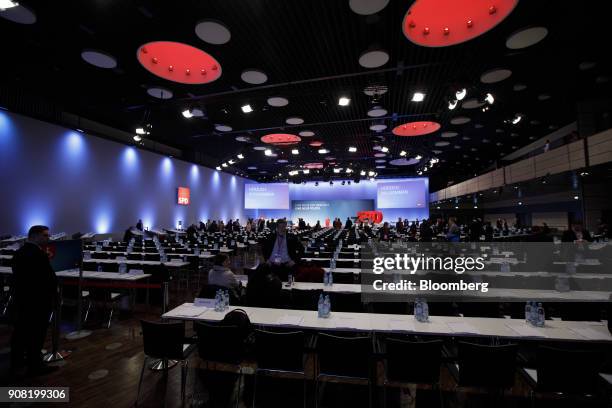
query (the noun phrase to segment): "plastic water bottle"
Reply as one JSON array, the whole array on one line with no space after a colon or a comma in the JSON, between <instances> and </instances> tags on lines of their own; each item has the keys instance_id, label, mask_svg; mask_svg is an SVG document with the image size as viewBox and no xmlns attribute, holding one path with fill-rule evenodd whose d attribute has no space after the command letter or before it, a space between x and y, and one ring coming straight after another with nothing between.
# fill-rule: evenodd
<instances>
[{"instance_id":1,"label":"plastic water bottle","mask_svg":"<svg viewBox=\"0 0 612 408\"><path fill-rule=\"evenodd\" d=\"M527 301L525 305L525 322L527 323L531 323L532 316L531 303L530 301Z\"/></svg>"},{"instance_id":2,"label":"plastic water bottle","mask_svg":"<svg viewBox=\"0 0 612 408\"><path fill-rule=\"evenodd\" d=\"M318 302L318 317L321 318L325 317L324 314L324 298L322 293L321 292Z\"/></svg>"},{"instance_id":3,"label":"plastic water bottle","mask_svg":"<svg viewBox=\"0 0 612 408\"><path fill-rule=\"evenodd\" d=\"M423 311L421 300L417 298L415 301L414 312L415 319L420 322L422 321Z\"/></svg>"},{"instance_id":4,"label":"plastic water bottle","mask_svg":"<svg viewBox=\"0 0 612 408\"><path fill-rule=\"evenodd\" d=\"M332 271L329 271L328 274L329 274L328 279L328 285L331 286L333 285L333 275Z\"/></svg>"},{"instance_id":5,"label":"plastic water bottle","mask_svg":"<svg viewBox=\"0 0 612 408\"><path fill-rule=\"evenodd\" d=\"M536 326L539 327L544 327L545 323L545 311L542 305L542 303L538 303L537 308L537 315Z\"/></svg>"},{"instance_id":6,"label":"plastic water bottle","mask_svg":"<svg viewBox=\"0 0 612 408\"><path fill-rule=\"evenodd\" d=\"M293 283L294 279L292 274L288 274L288 283L289 287L293 286Z\"/></svg>"},{"instance_id":7,"label":"plastic water bottle","mask_svg":"<svg viewBox=\"0 0 612 408\"><path fill-rule=\"evenodd\" d=\"M224 291L223 294L223 310L227 310L229 307L229 293L228 291Z\"/></svg>"},{"instance_id":8,"label":"plastic water bottle","mask_svg":"<svg viewBox=\"0 0 612 408\"><path fill-rule=\"evenodd\" d=\"M102 265L98 263L97 266L97 272L103 272L103 268Z\"/></svg>"},{"instance_id":9,"label":"plastic water bottle","mask_svg":"<svg viewBox=\"0 0 612 408\"><path fill-rule=\"evenodd\" d=\"M329 271L325 271L324 274L324 282L323 280L324 286L328 286L329 284Z\"/></svg>"},{"instance_id":10,"label":"plastic water bottle","mask_svg":"<svg viewBox=\"0 0 612 408\"><path fill-rule=\"evenodd\" d=\"M424 298L421 303L422 305L421 310L422 308L422 320L420 321L427 322L429 319L429 313L427 301Z\"/></svg>"},{"instance_id":11,"label":"plastic water bottle","mask_svg":"<svg viewBox=\"0 0 612 408\"><path fill-rule=\"evenodd\" d=\"M121 263L119 267L119 273L122 274L126 273L127 271L127 265L125 263Z\"/></svg>"},{"instance_id":12,"label":"plastic water bottle","mask_svg":"<svg viewBox=\"0 0 612 408\"><path fill-rule=\"evenodd\" d=\"M217 290L216 292L214 306L214 310L216 311L220 311L221 309L221 299L220 290Z\"/></svg>"},{"instance_id":13,"label":"plastic water bottle","mask_svg":"<svg viewBox=\"0 0 612 408\"><path fill-rule=\"evenodd\" d=\"M331 312L331 304L330 300L329 295L325 295L324 302L324 317L329 317Z\"/></svg>"}]
</instances>

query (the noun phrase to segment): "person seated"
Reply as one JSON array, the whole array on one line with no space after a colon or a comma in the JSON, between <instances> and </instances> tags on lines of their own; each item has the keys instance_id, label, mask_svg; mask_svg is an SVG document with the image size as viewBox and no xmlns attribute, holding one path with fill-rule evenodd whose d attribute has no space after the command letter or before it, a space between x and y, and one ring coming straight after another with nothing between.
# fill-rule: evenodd
<instances>
[{"instance_id":1,"label":"person seated","mask_svg":"<svg viewBox=\"0 0 612 408\"><path fill-rule=\"evenodd\" d=\"M542 234L548 235L551 231L549 227L546 222L543 222L543 225L541 230Z\"/></svg>"},{"instance_id":2,"label":"person seated","mask_svg":"<svg viewBox=\"0 0 612 408\"><path fill-rule=\"evenodd\" d=\"M490 221L487 221L484 227L484 231L485 239L486 242L493 242L493 240L494 230Z\"/></svg>"},{"instance_id":3,"label":"person seated","mask_svg":"<svg viewBox=\"0 0 612 408\"><path fill-rule=\"evenodd\" d=\"M262 250L266 263L274 268L281 278L286 278L286 276L300 261L304 252L304 248L295 235L291 235L287 233L287 221L283 219L279 219L276 224L276 233L271 235L264 243Z\"/></svg>"},{"instance_id":4,"label":"person seated","mask_svg":"<svg viewBox=\"0 0 612 408\"><path fill-rule=\"evenodd\" d=\"M582 225L578 224L574 224L571 229L567 230L563 232L561 242L591 242L592 240L590 233L586 230L582 228Z\"/></svg>"},{"instance_id":5,"label":"person seated","mask_svg":"<svg viewBox=\"0 0 612 408\"><path fill-rule=\"evenodd\" d=\"M187 239L192 240L192 239L196 239L198 234L197 233L197 228L195 224L191 224L187 229L186 234L187 232Z\"/></svg>"},{"instance_id":6,"label":"person seated","mask_svg":"<svg viewBox=\"0 0 612 408\"><path fill-rule=\"evenodd\" d=\"M282 291L282 282L276 274L272 270L271 266L266 263L262 263L257 268L249 277L246 292L246 301L248 306L258 307L282 308L286 303Z\"/></svg>"},{"instance_id":7,"label":"person seated","mask_svg":"<svg viewBox=\"0 0 612 408\"><path fill-rule=\"evenodd\" d=\"M401 217L400 217L396 223L396 232L399 234L403 234L404 232L404 223Z\"/></svg>"},{"instance_id":8,"label":"person seated","mask_svg":"<svg viewBox=\"0 0 612 408\"><path fill-rule=\"evenodd\" d=\"M318 231L322 228L319 220L317 220L317 222L313 228L314 231Z\"/></svg>"},{"instance_id":9,"label":"person seated","mask_svg":"<svg viewBox=\"0 0 612 408\"><path fill-rule=\"evenodd\" d=\"M452 217L450 217L448 223L448 231L446 235L447 240L450 242L460 242L460 229L456 222L456 218Z\"/></svg>"},{"instance_id":10,"label":"person seated","mask_svg":"<svg viewBox=\"0 0 612 408\"><path fill-rule=\"evenodd\" d=\"M433 233L431 225L430 225L428 220L424 219L421 223L419 228L419 232L420 240L423 242L431 242L433 237Z\"/></svg>"},{"instance_id":11,"label":"person seated","mask_svg":"<svg viewBox=\"0 0 612 408\"><path fill-rule=\"evenodd\" d=\"M213 266L208 273L208 284L224 287L231 289L239 290L241 284L240 283L230 268L230 259L228 255L221 253L214 256Z\"/></svg>"},{"instance_id":12,"label":"person seated","mask_svg":"<svg viewBox=\"0 0 612 408\"><path fill-rule=\"evenodd\" d=\"M385 222L382 227L378 233L379 235L379 239L382 241L390 241L391 239L391 233L388 222Z\"/></svg>"}]
</instances>

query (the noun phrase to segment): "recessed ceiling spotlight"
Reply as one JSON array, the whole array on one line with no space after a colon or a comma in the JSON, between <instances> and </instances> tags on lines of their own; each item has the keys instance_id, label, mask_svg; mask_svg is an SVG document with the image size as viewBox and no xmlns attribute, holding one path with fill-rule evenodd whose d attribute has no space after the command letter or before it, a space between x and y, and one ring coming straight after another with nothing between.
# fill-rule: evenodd
<instances>
[{"instance_id":1,"label":"recessed ceiling spotlight","mask_svg":"<svg viewBox=\"0 0 612 408\"><path fill-rule=\"evenodd\" d=\"M239 159L244 159L244 158L243 154L238 154L237 157Z\"/></svg>"},{"instance_id":2,"label":"recessed ceiling spotlight","mask_svg":"<svg viewBox=\"0 0 612 408\"><path fill-rule=\"evenodd\" d=\"M335 168L334 167L333 172L337 174L341 172L342 169L340 168Z\"/></svg>"},{"instance_id":3,"label":"recessed ceiling spotlight","mask_svg":"<svg viewBox=\"0 0 612 408\"><path fill-rule=\"evenodd\" d=\"M222 163L222 167L225 167L223 168L228 167L228 164L226 163Z\"/></svg>"},{"instance_id":4,"label":"recessed ceiling spotlight","mask_svg":"<svg viewBox=\"0 0 612 408\"><path fill-rule=\"evenodd\" d=\"M232 131L232 127L231 127L227 125L218 124L214 126L217 131L226 132Z\"/></svg>"},{"instance_id":5,"label":"recessed ceiling spotlight","mask_svg":"<svg viewBox=\"0 0 612 408\"><path fill-rule=\"evenodd\" d=\"M319 149L318 152L320 154L327 154L329 151L328 150L323 148L324 149Z\"/></svg>"},{"instance_id":6,"label":"recessed ceiling spotlight","mask_svg":"<svg viewBox=\"0 0 612 408\"><path fill-rule=\"evenodd\" d=\"M399 155L402 156L402 157L407 155L407 152L403 150L402 150Z\"/></svg>"},{"instance_id":7,"label":"recessed ceiling spotlight","mask_svg":"<svg viewBox=\"0 0 612 408\"><path fill-rule=\"evenodd\" d=\"M412 101L415 102L421 102L424 100L425 96L425 94L421 92L415 92L412 97Z\"/></svg>"},{"instance_id":8,"label":"recessed ceiling spotlight","mask_svg":"<svg viewBox=\"0 0 612 408\"><path fill-rule=\"evenodd\" d=\"M455 109L458 103L458 100L452 100L450 101L449 102L448 109L451 110Z\"/></svg>"},{"instance_id":9,"label":"recessed ceiling spotlight","mask_svg":"<svg viewBox=\"0 0 612 408\"><path fill-rule=\"evenodd\" d=\"M522 117L520 114L517 114L512 120L512 124L516 125L517 124L521 121Z\"/></svg>"},{"instance_id":10,"label":"recessed ceiling spotlight","mask_svg":"<svg viewBox=\"0 0 612 408\"><path fill-rule=\"evenodd\" d=\"M9 9L12 8L19 6L19 3L15 1L9 0L0 0L0 11L4 11Z\"/></svg>"},{"instance_id":11,"label":"recessed ceiling spotlight","mask_svg":"<svg viewBox=\"0 0 612 408\"><path fill-rule=\"evenodd\" d=\"M241 107L241 109L243 112L244 113L249 113L253 111L252 106L251 108L250 104L246 104Z\"/></svg>"},{"instance_id":12,"label":"recessed ceiling spotlight","mask_svg":"<svg viewBox=\"0 0 612 408\"><path fill-rule=\"evenodd\" d=\"M457 91L455 95L457 100L460 101L464 99L467 94L467 90L464 88L462 89Z\"/></svg>"},{"instance_id":13,"label":"recessed ceiling spotlight","mask_svg":"<svg viewBox=\"0 0 612 408\"><path fill-rule=\"evenodd\" d=\"M191 111L190 109L185 109L187 110L182 111L182 116L186 118L192 118L194 116Z\"/></svg>"},{"instance_id":14,"label":"recessed ceiling spotlight","mask_svg":"<svg viewBox=\"0 0 612 408\"><path fill-rule=\"evenodd\" d=\"M136 134L141 135L145 135L146 133L145 129L141 127L137 127L139 128L135 128L137 129L135 130Z\"/></svg>"},{"instance_id":15,"label":"recessed ceiling spotlight","mask_svg":"<svg viewBox=\"0 0 612 408\"><path fill-rule=\"evenodd\" d=\"M265 156L272 156L273 152L272 154L272 150L268 149L267 148L264 152Z\"/></svg>"},{"instance_id":16,"label":"recessed ceiling spotlight","mask_svg":"<svg viewBox=\"0 0 612 408\"><path fill-rule=\"evenodd\" d=\"M346 97L340 97L338 103L339 106L348 106L350 103L350 98Z\"/></svg>"},{"instance_id":17,"label":"recessed ceiling spotlight","mask_svg":"<svg viewBox=\"0 0 612 408\"><path fill-rule=\"evenodd\" d=\"M492 105L494 102L494 98L492 94L491 93L487 93L485 99L486 102Z\"/></svg>"},{"instance_id":18,"label":"recessed ceiling spotlight","mask_svg":"<svg viewBox=\"0 0 612 408\"><path fill-rule=\"evenodd\" d=\"M133 138L134 141L139 142L143 139L142 138L140 135L134 135Z\"/></svg>"},{"instance_id":19,"label":"recessed ceiling spotlight","mask_svg":"<svg viewBox=\"0 0 612 408\"><path fill-rule=\"evenodd\" d=\"M356 152L357 150L357 148L352 146L348 148L348 151L352 153Z\"/></svg>"},{"instance_id":20,"label":"recessed ceiling spotlight","mask_svg":"<svg viewBox=\"0 0 612 408\"><path fill-rule=\"evenodd\" d=\"M221 171L221 167L219 166L217 166L216 169L217 171Z\"/></svg>"},{"instance_id":21,"label":"recessed ceiling spotlight","mask_svg":"<svg viewBox=\"0 0 612 408\"><path fill-rule=\"evenodd\" d=\"M292 149L292 151L291 151L293 155L299 155L299 150L297 149Z\"/></svg>"},{"instance_id":22,"label":"recessed ceiling spotlight","mask_svg":"<svg viewBox=\"0 0 612 408\"><path fill-rule=\"evenodd\" d=\"M385 153L386 153L390 150L389 149L388 147L381 147L381 148L380 150Z\"/></svg>"}]
</instances>

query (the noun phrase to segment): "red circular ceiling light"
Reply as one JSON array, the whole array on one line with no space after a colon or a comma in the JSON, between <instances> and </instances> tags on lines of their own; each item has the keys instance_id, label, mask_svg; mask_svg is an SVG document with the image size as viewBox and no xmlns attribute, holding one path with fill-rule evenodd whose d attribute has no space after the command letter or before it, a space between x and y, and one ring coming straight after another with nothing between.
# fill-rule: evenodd
<instances>
[{"instance_id":1,"label":"red circular ceiling light","mask_svg":"<svg viewBox=\"0 0 612 408\"><path fill-rule=\"evenodd\" d=\"M416 0L405 15L402 25L403 32L408 39L418 45L428 47L441 47L453 45L468 41L485 33L493 28L507 17L513 11L519 0Z\"/></svg>"},{"instance_id":2,"label":"red circular ceiling light","mask_svg":"<svg viewBox=\"0 0 612 408\"><path fill-rule=\"evenodd\" d=\"M317 141L313 141L309 143L310 146L315 147L319 147L323 145L323 142Z\"/></svg>"},{"instance_id":3,"label":"red circular ceiling light","mask_svg":"<svg viewBox=\"0 0 612 408\"><path fill-rule=\"evenodd\" d=\"M400 125L396 127L391 132L397 136L420 136L435 132L441 128L440 124L436 122L426 121L419 121L417 122L411 122Z\"/></svg>"},{"instance_id":4,"label":"red circular ceiling light","mask_svg":"<svg viewBox=\"0 0 612 408\"><path fill-rule=\"evenodd\" d=\"M269 134L262 137L261 141L265 143L270 144L281 146L285 146L292 145L296 144L302 140L299 136L291 134L278 134Z\"/></svg>"},{"instance_id":5,"label":"red circular ceiling light","mask_svg":"<svg viewBox=\"0 0 612 408\"><path fill-rule=\"evenodd\" d=\"M321 169L324 167L323 163L317 162L313 162L315 163L307 163L302 166L305 169Z\"/></svg>"},{"instance_id":6,"label":"red circular ceiling light","mask_svg":"<svg viewBox=\"0 0 612 408\"><path fill-rule=\"evenodd\" d=\"M211 82L217 80L221 75L221 66L217 60L209 54L199 49L186 44L175 42L165 41L149 42L139 47L137 51L137 57L142 66L156 76L172 81L187 84L202 84Z\"/></svg>"}]
</instances>

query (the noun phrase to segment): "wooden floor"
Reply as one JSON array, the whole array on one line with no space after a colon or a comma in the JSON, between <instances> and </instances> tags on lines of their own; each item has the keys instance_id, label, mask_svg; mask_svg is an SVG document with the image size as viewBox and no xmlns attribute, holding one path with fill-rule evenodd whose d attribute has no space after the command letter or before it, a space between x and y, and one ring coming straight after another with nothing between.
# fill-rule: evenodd
<instances>
[{"instance_id":1,"label":"wooden floor","mask_svg":"<svg viewBox=\"0 0 612 408\"><path fill-rule=\"evenodd\" d=\"M60 365L60 370L45 377L18 381L8 379L9 347L12 328L7 325L0 325L0 383L4 385L54 386L70 386L70 407L101 407L114 408L135 406L140 371L144 359L139 319L158 320L161 313L160 308L139 306L133 312L115 317L110 330L97 325L90 336L77 340L70 341L62 338L60 348L71 352ZM218 367L213 371L206 371L196 352L189 359L189 367L186 406L234 406L237 393L237 376L230 372L223 372L224 367ZM518 376L515 388L503 400L503 404L487 395L467 394L456 389L448 371L442 369L442 392L418 389L416 407L440 407L440 393L444 402L444 407L458 407L464 405L464 400L469 396L471 406L486 406L531 407L526 386ZM139 406L150 407L168 406L173 407L181 406L180 395L180 367L169 370L167 381L162 373L146 369ZM258 383L258 406L269 407L301 407L303 401L302 382L285 379L272 379ZM367 386L328 384L325 389L322 407L367 406ZM409 394L394 389L387 392L387 407L411 407ZM246 375L237 406L251 406L253 386L252 376ZM185 291L171 295L176 304L193 297L192 293ZM312 384L308 384L307 406L314 406ZM69 316L65 316L62 335L72 330ZM374 406L382 406L382 394L379 386L377 395ZM312 374L312 359L308 359L307 372ZM50 348L50 336L45 344ZM45 404L31 404L37 408ZM191 328L188 324L188 335Z\"/></svg>"}]
</instances>

